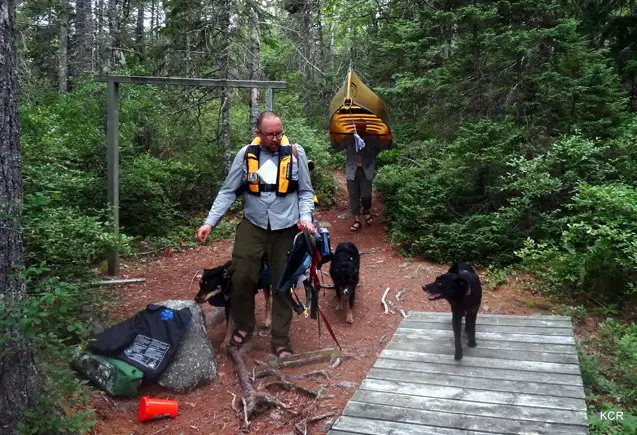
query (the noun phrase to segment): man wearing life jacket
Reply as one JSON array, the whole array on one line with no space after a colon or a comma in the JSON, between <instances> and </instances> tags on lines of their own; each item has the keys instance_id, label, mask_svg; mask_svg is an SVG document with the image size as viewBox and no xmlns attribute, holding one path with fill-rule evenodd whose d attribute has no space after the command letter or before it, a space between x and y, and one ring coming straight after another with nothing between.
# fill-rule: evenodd
<instances>
[{"instance_id":1,"label":"man wearing life jacket","mask_svg":"<svg viewBox=\"0 0 637 435\"><path fill-rule=\"evenodd\" d=\"M232 333L230 344L239 347L249 339L256 325L254 291L257 285L262 260L264 256L268 259L271 281L276 286L284 270L287 260L287 253L298 230L297 224L315 233L312 220L314 194L306 154L301 145L290 145L283 133L281 120L273 111L264 111L257 117L257 137L253 143L242 148L235 157L227 177L216 198L204 223L197 231L196 238L201 243L205 243L211 232L240 194L244 200L244 218L237 227L232 257L234 268L232 279L231 313L236 328ZM283 296L274 291L272 297L272 349L278 358L293 354L289 341L289 331L292 319L292 307Z\"/></svg>"}]
</instances>

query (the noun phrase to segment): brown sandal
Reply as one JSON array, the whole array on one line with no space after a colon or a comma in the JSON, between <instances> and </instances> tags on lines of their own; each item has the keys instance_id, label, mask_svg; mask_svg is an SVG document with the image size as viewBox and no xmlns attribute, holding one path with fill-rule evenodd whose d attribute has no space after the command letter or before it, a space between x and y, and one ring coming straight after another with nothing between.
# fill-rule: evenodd
<instances>
[{"instance_id":1,"label":"brown sandal","mask_svg":"<svg viewBox=\"0 0 637 435\"><path fill-rule=\"evenodd\" d=\"M291 349L289 345L285 345L287 346L280 346L282 347L277 346L273 346L272 350L275 355L276 355L277 359L282 358L281 355L283 353L287 353L291 354L286 356L290 356L294 355L294 353L292 349Z\"/></svg>"},{"instance_id":2,"label":"brown sandal","mask_svg":"<svg viewBox=\"0 0 637 435\"><path fill-rule=\"evenodd\" d=\"M371 226L373 221L373 217L372 216L371 211L368 210L364 212L365 216L365 221L368 226Z\"/></svg>"},{"instance_id":3,"label":"brown sandal","mask_svg":"<svg viewBox=\"0 0 637 435\"><path fill-rule=\"evenodd\" d=\"M350 227L350 231L353 232L359 232L362 227L362 226L361 222L357 221L355 221Z\"/></svg>"},{"instance_id":4,"label":"brown sandal","mask_svg":"<svg viewBox=\"0 0 637 435\"><path fill-rule=\"evenodd\" d=\"M246 343L251 336L251 333L247 333L244 335L242 335L239 329L234 329L231 336L229 341L229 345L232 346L239 348Z\"/></svg>"}]
</instances>

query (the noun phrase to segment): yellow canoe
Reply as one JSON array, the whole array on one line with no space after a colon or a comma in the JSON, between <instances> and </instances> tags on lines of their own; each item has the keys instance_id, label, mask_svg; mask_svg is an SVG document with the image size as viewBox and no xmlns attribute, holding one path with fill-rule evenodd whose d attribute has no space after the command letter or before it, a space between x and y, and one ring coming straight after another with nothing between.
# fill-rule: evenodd
<instances>
[{"instance_id":1,"label":"yellow canoe","mask_svg":"<svg viewBox=\"0 0 637 435\"><path fill-rule=\"evenodd\" d=\"M365 85L354 71L349 71L344 84L332 100L330 104L330 122L329 126L330 140L333 146L341 145L344 141L356 131L361 136L366 135L367 139L375 138L375 145L381 149L386 148L391 144L392 134L388 123L389 119L387 108L382 100L369 88Z\"/></svg>"}]
</instances>

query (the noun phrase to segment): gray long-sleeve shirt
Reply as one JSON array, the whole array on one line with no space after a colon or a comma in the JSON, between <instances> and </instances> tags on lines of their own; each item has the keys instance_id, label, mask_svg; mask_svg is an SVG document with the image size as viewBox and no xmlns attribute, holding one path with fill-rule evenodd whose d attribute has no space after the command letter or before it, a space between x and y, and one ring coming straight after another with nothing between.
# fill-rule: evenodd
<instances>
[{"instance_id":1,"label":"gray long-sleeve shirt","mask_svg":"<svg viewBox=\"0 0 637 435\"><path fill-rule=\"evenodd\" d=\"M345 174L347 180L354 180L359 163L362 168L367 180L373 180L376 173L376 156L378 152L378 148L377 139L372 136L365 135L363 138L367 145L359 152L357 152L353 136L346 136L339 145L333 148L337 151L346 150Z\"/></svg>"},{"instance_id":2,"label":"gray long-sleeve shirt","mask_svg":"<svg viewBox=\"0 0 637 435\"><path fill-rule=\"evenodd\" d=\"M298 191L282 196L276 196L276 192L261 192L260 196L243 192L245 217L253 224L264 229L278 230L291 227L301 220L311 221L314 208L314 193L311 182L307 159L304 149L297 144L298 159L292 156L293 162L292 179L298 181ZM247 180L247 166L245 160L246 144L236 155L229 172L212 206L204 223L215 227L230 207L236 198L235 191ZM261 148L258 167L262 167L269 159L277 167L279 162L278 149L273 153L265 148Z\"/></svg>"}]
</instances>

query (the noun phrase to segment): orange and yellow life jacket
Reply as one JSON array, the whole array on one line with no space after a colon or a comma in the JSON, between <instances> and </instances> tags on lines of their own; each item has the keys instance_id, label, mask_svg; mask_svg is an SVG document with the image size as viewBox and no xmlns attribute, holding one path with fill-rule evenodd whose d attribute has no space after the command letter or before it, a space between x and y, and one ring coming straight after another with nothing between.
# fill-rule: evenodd
<instances>
[{"instance_id":1,"label":"orange and yellow life jacket","mask_svg":"<svg viewBox=\"0 0 637 435\"><path fill-rule=\"evenodd\" d=\"M248 147L245 153L245 157L247 168L247 178L246 183L247 187L246 191L251 194L258 195L262 192L276 192L276 196L283 196L298 190L298 181L292 179L293 160L292 156L298 159L298 152L295 145L290 145L289 140L285 135L281 139L281 145L278 150L279 154L279 159L277 175L277 179L275 184L266 184L261 182L257 172L259 169L260 145L260 138L256 137Z\"/></svg>"}]
</instances>

